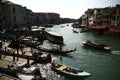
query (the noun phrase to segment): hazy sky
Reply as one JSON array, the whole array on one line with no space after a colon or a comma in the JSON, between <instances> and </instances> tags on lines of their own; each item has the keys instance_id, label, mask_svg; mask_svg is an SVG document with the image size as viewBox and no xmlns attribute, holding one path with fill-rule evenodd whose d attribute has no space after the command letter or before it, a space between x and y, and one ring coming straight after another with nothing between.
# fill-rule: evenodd
<instances>
[{"instance_id":1,"label":"hazy sky","mask_svg":"<svg viewBox=\"0 0 120 80\"><path fill-rule=\"evenodd\" d=\"M71 18L78 18L83 14L84 14L85 11L89 8L97 8L101 7L99 8L103 7L114 6L117 4L120 4L120 0L8 0L14 3L19 4L23 6L25 6L29 9L30 9L34 12L52 12L59 13L60 15L60 17Z\"/></svg>"}]
</instances>

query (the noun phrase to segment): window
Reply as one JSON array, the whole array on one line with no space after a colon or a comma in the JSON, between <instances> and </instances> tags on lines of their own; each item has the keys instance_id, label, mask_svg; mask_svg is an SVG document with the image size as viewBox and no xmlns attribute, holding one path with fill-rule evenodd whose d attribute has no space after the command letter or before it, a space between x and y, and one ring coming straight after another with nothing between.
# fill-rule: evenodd
<instances>
[{"instance_id":1,"label":"window","mask_svg":"<svg viewBox=\"0 0 120 80\"><path fill-rule=\"evenodd\" d=\"M13 17L14 22L16 22L16 16Z\"/></svg>"},{"instance_id":2,"label":"window","mask_svg":"<svg viewBox=\"0 0 120 80\"><path fill-rule=\"evenodd\" d=\"M13 12L15 15L16 12L15 7L13 7Z\"/></svg>"}]
</instances>

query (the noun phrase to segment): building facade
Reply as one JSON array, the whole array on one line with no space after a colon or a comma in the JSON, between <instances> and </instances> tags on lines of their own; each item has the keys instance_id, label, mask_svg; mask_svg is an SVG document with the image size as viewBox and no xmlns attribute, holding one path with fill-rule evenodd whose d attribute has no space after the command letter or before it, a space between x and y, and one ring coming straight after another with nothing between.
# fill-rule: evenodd
<instances>
[{"instance_id":1,"label":"building facade","mask_svg":"<svg viewBox=\"0 0 120 80\"><path fill-rule=\"evenodd\" d=\"M9 5L8 9L10 10L11 18L11 26L14 28L19 28L27 26L27 17L26 13L27 15L27 11L26 7L22 7L19 5Z\"/></svg>"},{"instance_id":2,"label":"building facade","mask_svg":"<svg viewBox=\"0 0 120 80\"><path fill-rule=\"evenodd\" d=\"M66 22L71 22L71 19L61 18L60 19L60 14L56 13L39 13L41 12L37 13L31 11L33 10L27 9L27 8L17 4L15 4L7 0L0 0L0 26L1 28L10 29L21 28L25 27L38 26L46 24L60 24L60 23L65 21Z\"/></svg>"},{"instance_id":3,"label":"building facade","mask_svg":"<svg viewBox=\"0 0 120 80\"><path fill-rule=\"evenodd\" d=\"M26 7L22 7L21 5L18 5L6 0L2 0L1 2L2 6L2 9L0 9L1 15L0 20L1 18L0 22L1 20L0 24L1 22L1 27L4 28L8 29L19 28L26 26L26 22L27 22L26 18L26 14L27 12Z\"/></svg>"},{"instance_id":4,"label":"building facade","mask_svg":"<svg viewBox=\"0 0 120 80\"><path fill-rule=\"evenodd\" d=\"M51 24L59 24L60 22L60 15L57 13L34 13L34 25L38 25Z\"/></svg>"},{"instance_id":5,"label":"building facade","mask_svg":"<svg viewBox=\"0 0 120 80\"><path fill-rule=\"evenodd\" d=\"M82 16L81 20L82 18L82 25L88 25L89 26L96 25L110 27L120 27L120 5L116 5L115 7L111 7L99 8L89 9L86 11L85 12Z\"/></svg>"}]
</instances>

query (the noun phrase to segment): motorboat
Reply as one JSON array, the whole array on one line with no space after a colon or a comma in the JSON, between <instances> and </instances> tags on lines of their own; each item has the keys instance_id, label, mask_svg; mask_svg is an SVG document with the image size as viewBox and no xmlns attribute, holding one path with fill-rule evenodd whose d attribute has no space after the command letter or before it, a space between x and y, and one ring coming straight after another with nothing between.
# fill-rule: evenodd
<instances>
[{"instance_id":1,"label":"motorboat","mask_svg":"<svg viewBox=\"0 0 120 80\"><path fill-rule=\"evenodd\" d=\"M51 63L51 68L55 71L63 75L65 75L71 77L79 77L83 78L88 77L92 74L88 72L86 72L86 71L75 68L65 65L56 63L54 62Z\"/></svg>"},{"instance_id":2,"label":"motorboat","mask_svg":"<svg viewBox=\"0 0 120 80\"><path fill-rule=\"evenodd\" d=\"M112 48L108 46L108 45L100 43L95 41L96 42L92 42L88 40L81 43L83 44L83 45L92 47L104 50L110 51L111 49Z\"/></svg>"}]
</instances>

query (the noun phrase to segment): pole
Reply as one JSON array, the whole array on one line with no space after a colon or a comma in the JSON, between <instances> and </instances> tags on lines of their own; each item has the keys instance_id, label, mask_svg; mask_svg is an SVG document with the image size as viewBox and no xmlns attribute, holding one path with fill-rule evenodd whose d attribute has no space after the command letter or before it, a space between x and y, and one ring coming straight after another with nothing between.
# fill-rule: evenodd
<instances>
[{"instance_id":1,"label":"pole","mask_svg":"<svg viewBox=\"0 0 120 80\"><path fill-rule=\"evenodd\" d=\"M29 57L27 55L27 65L29 65Z\"/></svg>"}]
</instances>

